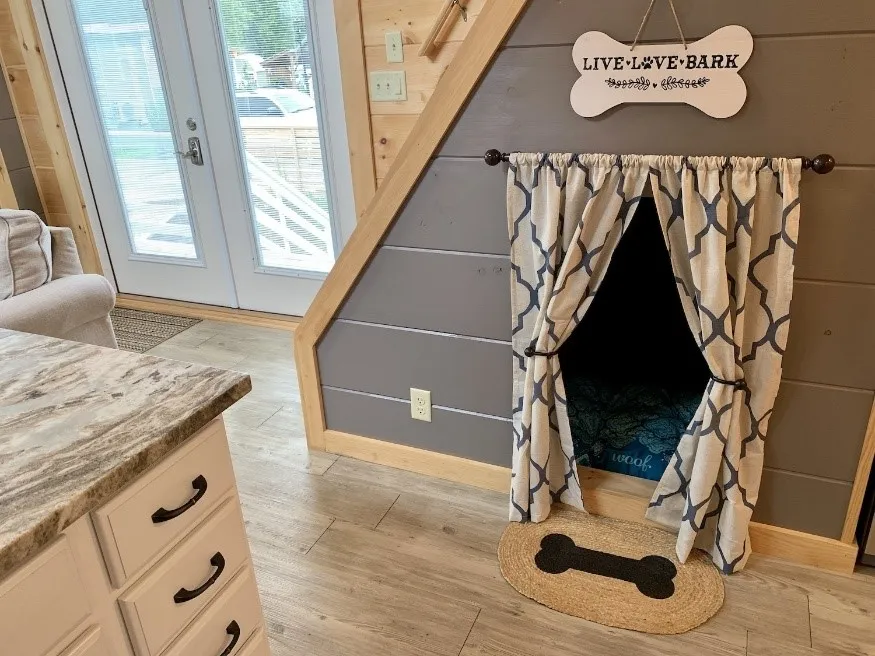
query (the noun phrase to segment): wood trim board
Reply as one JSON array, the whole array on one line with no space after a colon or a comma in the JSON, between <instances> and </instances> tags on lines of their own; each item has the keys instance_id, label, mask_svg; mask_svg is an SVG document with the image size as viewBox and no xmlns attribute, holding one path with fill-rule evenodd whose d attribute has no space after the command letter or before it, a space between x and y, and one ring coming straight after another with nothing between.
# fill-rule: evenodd
<instances>
[{"instance_id":1,"label":"wood trim board","mask_svg":"<svg viewBox=\"0 0 875 656\"><path fill-rule=\"evenodd\" d=\"M841 537L842 541L848 544L854 544L856 532L875 456L875 403L873 403L857 469Z\"/></svg>"},{"instance_id":2,"label":"wood trim board","mask_svg":"<svg viewBox=\"0 0 875 656\"><path fill-rule=\"evenodd\" d=\"M365 437L329 430L324 432L325 450L333 453L435 477L484 489L507 493L510 485L510 468L503 467ZM858 552L856 544L760 523L752 522L749 529L753 551L760 555L778 558L796 563L846 574L853 572ZM586 509L593 514L656 525L646 521L644 516L655 482L613 473L578 467Z\"/></svg>"},{"instance_id":3,"label":"wood trim board","mask_svg":"<svg viewBox=\"0 0 875 656\"><path fill-rule=\"evenodd\" d=\"M0 17L6 24L3 28L15 37L0 41L0 59L9 84L10 95L43 207L50 224L71 228L83 268L87 273L102 273L98 250L85 208L50 74L40 39L30 0L0 0Z\"/></svg>"},{"instance_id":4,"label":"wood trim board","mask_svg":"<svg viewBox=\"0 0 875 656\"><path fill-rule=\"evenodd\" d=\"M414 472L493 491L508 492L510 481L510 470L504 467L402 445L327 429L325 433L325 451L341 454L365 461Z\"/></svg>"},{"instance_id":5,"label":"wood trim board","mask_svg":"<svg viewBox=\"0 0 875 656\"><path fill-rule=\"evenodd\" d=\"M367 75L365 59L362 14L359 0L334 0L335 21L338 39L338 52L341 69L341 81L343 94L356 215L361 216L376 191L376 180Z\"/></svg>"},{"instance_id":6,"label":"wood trim board","mask_svg":"<svg viewBox=\"0 0 875 656\"><path fill-rule=\"evenodd\" d=\"M296 332L295 351L306 433L310 449L325 450L325 423L316 351L316 346L368 264L447 133L527 4L529 0L489 0L435 89L434 93L399 153L385 180L368 206L346 246L340 255Z\"/></svg>"},{"instance_id":7,"label":"wood trim board","mask_svg":"<svg viewBox=\"0 0 875 656\"><path fill-rule=\"evenodd\" d=\"M242 309L231 308L165 299L161 299L127 294L119 294L116 298L116 307L125 309L138 310L201 319L243 324L267 328L271 328L295 332L299 324L299 317L276 314Z\"/></svg>"},{"instance_id":8,"label":"wood trim board","mask_svg":"<svg viewBox=\"0 0 875 656\"><path fill-rule=\"evenodd\" d=\"M18 209L18 204L10 176L1 150L0 153L0 207L7 208Z\"/></svg>"}]
</instances>

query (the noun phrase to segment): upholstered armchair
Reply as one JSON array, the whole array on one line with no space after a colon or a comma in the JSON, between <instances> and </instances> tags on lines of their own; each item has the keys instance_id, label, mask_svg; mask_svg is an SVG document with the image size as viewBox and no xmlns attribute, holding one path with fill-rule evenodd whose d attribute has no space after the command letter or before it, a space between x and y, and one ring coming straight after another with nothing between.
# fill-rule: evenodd
<instances>
[{"instance_id":1,"label":"upholstered armchair","mask_svg":"<svg viewBox=\"0 0 875 656\"><path fill-rule=\"evenodd\" d=\"M114 306L114 291L103 276L83 273L71 229L47 227L34 212L23 210L0 210L0 328L4 328L115 348L117 344L108 314Z\"/></svg>"}]
</instances>

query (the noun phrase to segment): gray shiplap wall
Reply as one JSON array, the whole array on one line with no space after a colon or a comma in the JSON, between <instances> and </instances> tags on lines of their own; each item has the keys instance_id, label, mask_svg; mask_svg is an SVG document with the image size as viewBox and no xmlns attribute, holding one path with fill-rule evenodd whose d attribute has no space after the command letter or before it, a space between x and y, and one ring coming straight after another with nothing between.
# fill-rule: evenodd
<instances>
[{"instance_id":1,"label":"gray shiplap wall","mask_svg":"<svg viewBox=\"0 0 875 656\"><path fill-rule=\"evenodd\" d=\"M0 149L9 172L10 178L19 208L32 210L41 216L45 216L20 131L5 81L0 84Z\"/></svg>"},{"instance_id":2,"label":"gray shiplap wall","mask_svg":"<svg viewBox=\"0 0 875 656\"><path fill-rule=\"evenodd\" d=\"M701 0L677 6L688 36L700 37L727 23L745 24L755 35L755 54L742 73L749 87L749 102L735 118L717 122L686 106L624 106L592 121L572 113L567 96L577 74L570 57L571 45L584 30L602 30L621 40L632 39L644 6L637 0L534 0L493 64L319 348L327 427L502 465L510 465L510 316L504 174L481 163L487 148L621 153L802 154L833 153L841 166L830 176L806 175L791 332L782 385L766 448L766 467L756 520L831 537L840 534L875 388L875 184L875 130L871 129L875 91L862 80L875 79L875 2L804 0L737 1ZM431 425L409 419L409 387L431 389L435 411ZM653 41L677 38L669 9L657 7L645 36Z\"/></svg>"}]
</instances>

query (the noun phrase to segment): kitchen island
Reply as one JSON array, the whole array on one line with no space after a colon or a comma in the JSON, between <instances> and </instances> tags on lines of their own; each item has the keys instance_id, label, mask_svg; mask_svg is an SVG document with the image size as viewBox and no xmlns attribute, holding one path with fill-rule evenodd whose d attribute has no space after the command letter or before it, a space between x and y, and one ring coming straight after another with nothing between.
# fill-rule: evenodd
<instances>
[{"instance_id":1,"label":"kitchen island","mask_svg":"<svg viewBox=\"0 0 875 656\"><path fill-rule=\"evenodd\" d=\"M221 413L252 389L249 377L240 373L0 329L0 635L4 636L2 652L23 656L262 656L269 653Z\"/></svg>"}]
</instances>

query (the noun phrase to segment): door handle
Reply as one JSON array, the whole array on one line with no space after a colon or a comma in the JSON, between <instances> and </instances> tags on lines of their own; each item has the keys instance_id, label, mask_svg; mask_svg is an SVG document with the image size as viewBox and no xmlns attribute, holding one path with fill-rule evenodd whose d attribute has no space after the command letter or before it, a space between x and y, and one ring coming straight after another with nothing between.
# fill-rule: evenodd
<instances>
[{"instance_id":1,"label":"door handle","mask_svg":"<svg viewBox=\"0 0 875 656\"><path fill-rule=\"evenodd\" d=\"M183 153L177 150L177 154L186 159L190 159L193 165L204 166L204 160L200 142L198 137L188 137L188 151Z\"/></svg>"}]
</instances>

